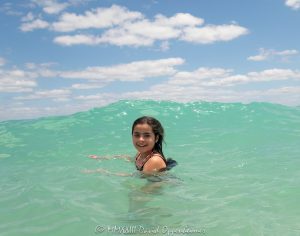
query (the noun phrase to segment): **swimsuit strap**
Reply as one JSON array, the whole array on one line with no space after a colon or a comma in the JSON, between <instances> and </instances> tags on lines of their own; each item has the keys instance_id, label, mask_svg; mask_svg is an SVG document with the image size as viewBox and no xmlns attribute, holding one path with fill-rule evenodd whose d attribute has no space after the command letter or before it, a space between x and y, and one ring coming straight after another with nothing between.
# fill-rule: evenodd
<instances>
[{"instance_id":1,"label":"swimsuit strap","mask_svg":"<svg viewBox=\"0 0 300 236\"><path fill-rule=\"evenodd\" d=\"M141 162L139 162L138 159L141 155L141 153L140 153L136 156L135 163L137 169L141 171L142 169L143 171L143 168L146 162L153 156L154 152L153 151Z\"/></svg>"}]
</instances>

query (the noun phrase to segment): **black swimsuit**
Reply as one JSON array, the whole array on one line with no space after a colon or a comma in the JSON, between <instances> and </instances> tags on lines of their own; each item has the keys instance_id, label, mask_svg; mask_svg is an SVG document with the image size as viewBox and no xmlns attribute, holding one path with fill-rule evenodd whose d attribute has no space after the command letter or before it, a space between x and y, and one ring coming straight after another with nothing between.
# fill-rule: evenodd
<instances>
[{"instance_id":1,"label":"black swimsuit","mask_svg":"<svg viewBox=\"0 0 300 236\"><path fill-rule=\"evenodd\" d=\"M171 158L168 158L166 161L159 153L154 153L152 152L149 156L149 158L146 158L146 160L140 168L137 164L137 160L140 155L140 153L137 155L135 159L135 163L137 170L142 171L144 166L153 155L154 154L159 154L160 157L162 158L166 165L167 166L159 171L162 171L169 170L176 166L177 164L177 162Z\"/></svg>"},{"instance_id":2,"label":"black swimsuit","mask_svg":"<svg viewBox=\"0 0 300 236\"><path fill-rule=\"evenodd\" d=\"M135 159L135 163L137 170L142 171L144 166L153 155L153 154L157 154L153 152L147 156L145 161L142 166L139 167L137 164L137 159L140 157L141 153L138 154ZM163 159L161 156L160 157Z\"/></svg>"}]
</instances>

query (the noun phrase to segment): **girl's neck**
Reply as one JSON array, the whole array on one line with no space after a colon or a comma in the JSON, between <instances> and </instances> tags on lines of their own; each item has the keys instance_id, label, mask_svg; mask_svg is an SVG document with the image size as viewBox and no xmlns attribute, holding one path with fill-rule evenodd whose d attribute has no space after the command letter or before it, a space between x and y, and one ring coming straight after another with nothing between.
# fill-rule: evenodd
<instances>
[{"instance_id":1,"label":"girl's neck","mask_svg":"<svg viewBox=\"0 0 300 236\"><path fill-rule=\"evenodd\" d=\"M145 159L146 158L154 152L154 150L152 150L144 153L140 153L140 157L141 159Z\"/></svg>"}]
</instances>

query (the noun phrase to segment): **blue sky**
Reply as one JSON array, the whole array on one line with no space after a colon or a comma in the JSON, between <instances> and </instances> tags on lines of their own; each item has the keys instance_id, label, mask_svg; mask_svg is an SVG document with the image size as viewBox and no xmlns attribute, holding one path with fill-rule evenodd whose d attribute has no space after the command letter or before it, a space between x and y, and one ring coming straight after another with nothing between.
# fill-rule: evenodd
<instances>
[{"instance_id":1,"label":"blue sky","mask_svg":"<svg viewBox=\"0 0 300 236\"><path fill-rule=\"evenodd\" d=\"M300 0L253 0L249 1L231 0L160 0L122 0L117 1L99 0L29 0L25 1L1 1L0 10L0 120L32 118L44 116L68 114L106 105L123 99L142 99L169 100L182 102L199 101L234 102L268 102L294 106L300 106L300 30Z\"/></svg>"}]
</instances>

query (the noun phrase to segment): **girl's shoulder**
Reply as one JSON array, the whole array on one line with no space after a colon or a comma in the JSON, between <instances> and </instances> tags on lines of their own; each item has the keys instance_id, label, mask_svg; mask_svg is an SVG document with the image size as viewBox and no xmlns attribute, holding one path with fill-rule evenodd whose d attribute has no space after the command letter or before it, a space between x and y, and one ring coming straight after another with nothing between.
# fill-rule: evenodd
<instances>
[{"instance_id":1,"label":"girl's shoulder","mask_svg":"<svg viewBox=\"0 0 300 236\"><path fill-rule=\"evenodd\" d=\"M166 164L161 154L157 153L153 153L151 156L151 158L146 162L144 167L145 169L154 170L161 170L165 168L166 168Z\"/></svg>"},{"instance_id":2,"label":"girl's shoulder","mask_svg":"<svg viewBox=\"0 0 300 236\"><path fill-rule=\"evenodd\" d=\"M161 154L157 153L153 153L155 154L152 154L151 158L148 160L157 161L164 161L164 160Z\"/></svg>"},{"instance_id":3,"label":"girl's shoulder","mask_svg":"<svg viewBox=\"0 0 300 236\"><path fill-rule=\"evenodd\" d=\"M158 152L153 152L151 158L151 159L156 160L160 160L164 162L165 162L165 157L164 159L163 155Z\"/></svg>"}]
</instances>

